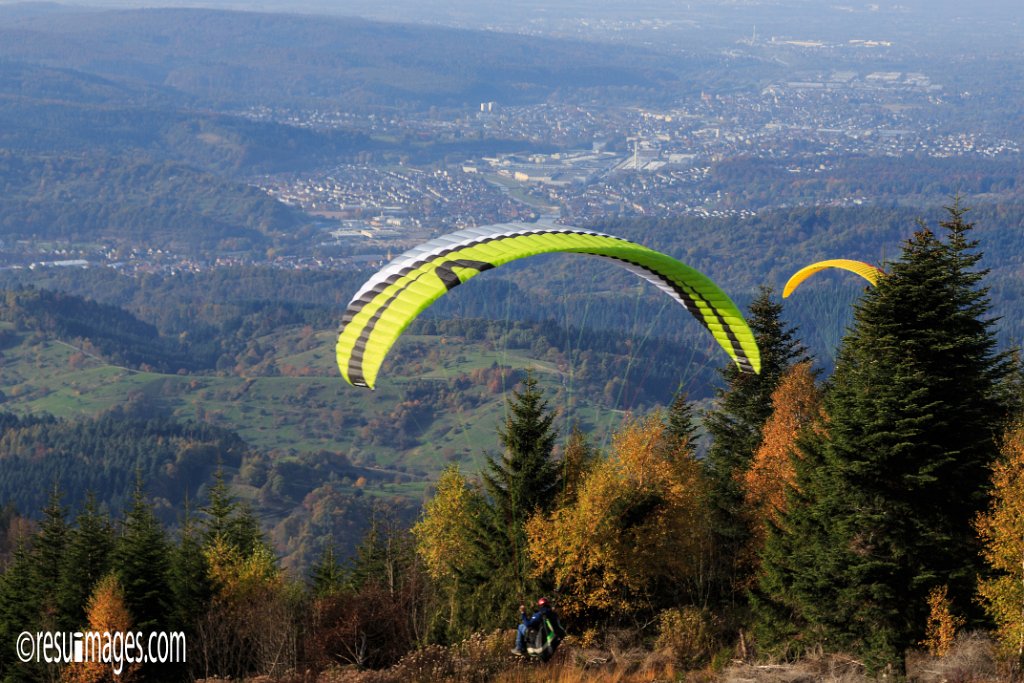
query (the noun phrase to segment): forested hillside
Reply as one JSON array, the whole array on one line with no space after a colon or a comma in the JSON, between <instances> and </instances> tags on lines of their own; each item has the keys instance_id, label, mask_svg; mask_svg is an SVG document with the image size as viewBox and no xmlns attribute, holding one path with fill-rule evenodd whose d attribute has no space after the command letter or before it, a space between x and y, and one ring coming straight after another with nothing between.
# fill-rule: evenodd
<instances>
[{"instance_id":1,"label":"forested hillside","mask_svg":"<svg viewBox=\"0 0 1024 683\"><path fill-rule=\"evenodd\" d=\"M9 239L36 239L75 242L129 237L152 248L189 250L257 249L270 243L270 237L295 228L304 221L300 214L254 190L172 162L157 163L145 158L95 156L25 156L0 151L0 188L4 189L0 207L0 232Z\"/></svg>"},{"instance_id":2,"label":"forested hillside","mask_svg":"<svg viewBox=\"0 0 1024 683\"><path fill-rule=\"evenodd\" d=\"M891 681L983 683L1023 678L1024 438L1024 315L1024 153L1018 97L1024 90L1015 8L863 4L673 2L453 3L429 26L281 12L227 11L228 0L207 0L211 7L114 9L38 3L0 3L0 683L111 681L111 667L23 661L21 633L177 631L187 640L187 659L172 665L129 662L113 681L193 681L549 683ZM551 252L482 270L458 260L437 268L447 291L405 325L382 312L425 283L389 282L350 348L337 342L347 305L364 283L409 249L453 231L492 226L574 226L633 241L700 271L732 299L747 325L711 286L701 288L729 321L689 313L692 291L660 289L605 260ZM337 364L368 357L372 326L398 334L370 391L348 385ZM820 271L782 299L790 275L820 259L862 260L873 280L838 268ZM757 341L760 373L743 372L723 349L756 355L747 333ZM543 657L515 636L536 611ZM438 9L422 2L403 22Z\"/></svg>"},{"instance_id":3,"label":"forested hillside","mask_svg":"<svg viewBox=\"0 0 1024 683\"><path fill-rule=\"evenodd\" d=\"M1020 585L1018 505L1024 472L1020 455L1021 373L1017 356L999 350L980 245L963 209L954 205L939 226L920 225L901 244L880 280L858 298L831 377L823 379L776 296L766 288L750 303L748 319L761 349L761 374L743 373L728 363L712 409L702 415L681 392L666 409L630 416L603 445L584 427L561 432L548 394L531 372L505 397L505 412L479 477L453 463L443 471L411 530L406 526L410 507L370 505L363 540L345 565L328 533L306 574L286 574L275 564L251 510L226 487L225 469L240 462L235 491L259 487L259 502L286 505L302 466L323 477L334 454L299 460L287 474L278 458L253 457L231 433L114 413L91 423L4 416L1 462L21 462L4 476L33 476L29 442L86 453L136 434L165 444L140 465L206 484L196 492L199 510L170 531L156 520L185 503L162 497L160 484L137 484L113 521L90 501L67 507L59 489L50 495L37 528L9 506L5 547L10 559L0 584L0 626L6 634L26 623L93 623L97 596L121 601L137 624L172 625L188 633L205 657L189 666L233 676L321 670L323 680L427 680L431 678L517 680L526 675L507 651L515 606L549 594L568 633L556 656L537 676L603 676L632 681L680 674L742 676L758 670L755 661L804 659L857 680L969 672L973 680L1006 680L1018 664ZM324 531L324 514L337 520L344 482L332 477L301 500L309 516L284 518L269 537L280 545L303 523ZM349 505L363 505L373 487L364 474L353 484ZM143 668L155 680L176 680L184 669ZM100 550L77 563L47 563L55 556L80 557L84 546ZM30 678L33 668L7 659L8 670ZM216 472L198 452L223 458ZM174 599L147 602L154 589ZM64 587L47 596L43 584ZM117 489L133 490L122 476Z\"/></svg>"}]
</instances>

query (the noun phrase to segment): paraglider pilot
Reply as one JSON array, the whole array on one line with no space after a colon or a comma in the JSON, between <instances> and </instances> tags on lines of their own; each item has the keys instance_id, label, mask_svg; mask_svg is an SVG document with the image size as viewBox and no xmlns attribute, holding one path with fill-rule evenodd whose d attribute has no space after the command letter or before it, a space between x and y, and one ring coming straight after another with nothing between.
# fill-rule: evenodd
<instances>
[{"instance_id":1,"label":"paraglider pilot","mask_svg":"<svg viewBox=\"0 0 1024 683\"><path fill-rule=\"evenodd\" d=\"M545 622L552 624L557 624L556 629L560 628L557 616L551 607L550 602L546 597L541 597L537 603L538 610L528 618L525 605L519 605L521 621L518 628L515 647L512 651L515 655L523 656L527 654L528 631L537 630L545 628Z\"/></svg>"}]
</instances>

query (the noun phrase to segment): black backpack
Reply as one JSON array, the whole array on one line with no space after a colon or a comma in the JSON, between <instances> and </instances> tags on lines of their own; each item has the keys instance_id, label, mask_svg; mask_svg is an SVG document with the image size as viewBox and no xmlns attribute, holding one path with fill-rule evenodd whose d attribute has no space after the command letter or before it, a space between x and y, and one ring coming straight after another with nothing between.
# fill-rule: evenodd
<instances>
[{"instance_id":1,"label":"black backpack","mask_svg":"<svg viewBox=\"0 0 1024 683\"><path fill-rule=\"evenodd\" d=\"M552 612L544 616L540 626L527 632L527 654L546 662L553 656L564 635L564 630L558 620L557 616Z\"/></svg>"}]
</instances>

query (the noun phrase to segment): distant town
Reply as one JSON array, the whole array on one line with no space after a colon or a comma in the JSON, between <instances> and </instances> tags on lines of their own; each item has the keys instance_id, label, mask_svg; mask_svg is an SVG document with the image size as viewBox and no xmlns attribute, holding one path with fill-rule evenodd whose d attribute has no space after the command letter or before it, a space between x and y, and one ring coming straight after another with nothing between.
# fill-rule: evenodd
<instances>
[{"instance_id":1,"label":"distant town","mask_svg":"<svg viewBox=\"0 0 1024 683\"><path fill-rule=\"evenodd\" d=\"M333 111L297 111L255 107L241 113L254 120L282 122L299 127L356 131L373 137L435 143L494 140L519 142L523 149L416 166L403 160L385 165L373 160L343 163L308 174L267 175L249 179L250 183L278 200L305 211L317 227L315 240L287 253L220 255L205 260L157 249L107 244L83 246L22 241L0 244L1 268L51 268L101 265L133 272L172 272L261 262L285 268L341 268L378 265L409 245L441 233L475 225L545 218L578 225L618 215L654 216L747 217L780 205L776 197L740 197L712 177L713 165L732 160L769 160L794 176L826 175L849 157L984 158L1019 158L1024 140L959 128L953 110L972 94L950 91L921 72L832 70L767 85L758 92L719 94L704 92L685 105L666 109L544 103L530 106L505 106L499 101L477 102L464 111L384 115ZM815 203L838 206L868 202L867 196L815 197Z\"/></svg>"},{"instance_id":2,"label":"distant town","mask_svg":"<svg viewBox=\"0 0 1024 683\"><path fill-rule=\"evenodd\" d=\"M387 240L411 231L456 229L465 226L511 220L532 220L543 214L556 214L566 223L590 221L611 215L643 215L688 214L708 217L750 215L771 205L736 206L734 201L723 201L723 190L706 182L712 164L731 159L748 158L784 161L790 174L822 174L846 157L1019 157L1022 141L957 129L947 113L946 99L970 98L970 93L950 93L923 73L831 71L818 77L768 85L755 95L704 93L689 106L660 111L637 108L542 104L528 107L503 107L500 102L480 102L479 109L449 118L429 115L404 119L321 112L275 112L266 108L247 111L252 118L284 121L299 126L354 129L373 135L449 141L471 139L519 140L525 151L466 159L435 169L346 165L303 177L263 177L253 182L273 196L316 215L339 219L336 238L376 236ZM566 150L553 153L529 152L533 146L556 146ZM862 203L865 197L843 197L835 202Z\"/></svg>"}]
</instances>

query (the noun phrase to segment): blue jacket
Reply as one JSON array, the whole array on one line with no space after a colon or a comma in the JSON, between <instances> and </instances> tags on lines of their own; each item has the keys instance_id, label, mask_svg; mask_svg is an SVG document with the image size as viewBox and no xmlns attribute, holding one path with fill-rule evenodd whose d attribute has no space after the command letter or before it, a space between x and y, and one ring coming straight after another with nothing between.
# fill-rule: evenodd
<instances>
[{"instance_id":1,"label":"blue jacket","mask_svg":"<svg viewBox=\"0 0 1024 683\"><path fill-rule=\"evenodd\" d=\"M546 616L553 616L553 612L549 605L544 605L536 612L531 617L527 617L526 613L521 613L521 619L528 629L533 628L537 628L541 626Z\"/></svg>"}]
</instances>

